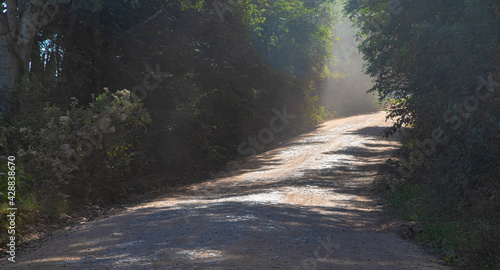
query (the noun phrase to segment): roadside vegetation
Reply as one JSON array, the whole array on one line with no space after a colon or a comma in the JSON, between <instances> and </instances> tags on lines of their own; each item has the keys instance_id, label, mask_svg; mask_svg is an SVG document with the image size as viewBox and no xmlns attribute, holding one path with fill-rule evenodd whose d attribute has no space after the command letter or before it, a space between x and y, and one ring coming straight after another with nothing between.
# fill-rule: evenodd
<instances>
[{"instance_id":1,"label":"roadside vegetation","mask_svg":"<svg viewBox=\"0 0 500 270\"><path fill-rule=\"evenodd\" d=\"M0 53L3 59L0 63L0 105L2 112L0 119L0 226L6 228L9 198L7 191L7 157L15 157L17 217L18 244L30 239L31 235L53 224L77 221L100 207L122 202L136 194L210 178L210 174L226 170L225 163L233 158L249 155L237 149L242 142L257 140L256 151L263 151L281 139L306 131L320 123L332 113L320 105L319 84L335 75L327 67L336 38L332 35L335 13L334 3L330 1L281 0L277 1L137 1L109 0L103 1L55 0L40 6L27 0L0 1ZM277 113L298 116L289 121L280 117L272 139L258 134ZM0 247L5 248L6 230L0 230ZM7 50L6 44L19 44L19 50Z\"/></svg>"},{"instance_id":2,"label":"roadside vegetation","mask_svg":"<svg viewBox=\"0 0 500 270\"><path fill-rule=\"evenodd\" d=\"M500 163L500 105L500 1L490 0L454 1L389 1L362 0L347 2L346 11L360 28L361 49L367 62L366 72L375 78L375 85L371 90L379 95L381 102L386 102L389 117L396 120L395 125L386 131L386 135L394 134L402 127L408 127L399 156L400 172L387 190L388 203L397 215L409 221L417 221L422 229L417 232L416 239L437 251L449 262L464 269L500 269L500 175L498 170Z\"/></svg>"},{"instance_id":3,"label":"roadside vegetation","mask_svg":"<svg viewBox=\"0 0 500 270\"><path fill-rule=\"evenodd\" d=\"M15 199L18 209L18 244L30 239L29 235L50 224L75 221L91 209L114 204L155 189L188 184L228 170L226 161L265 150L280 140L311 129L326 119L375 109L374 100L361 94L367 87L396 123L385 134L389 136L406 126L402 149L398 155L397 168L384 190L388 205L395 215L418 225L411 237L441 254L449 262L464 269L500 269L500 105L500 0L356 0L334 1L285 0L228 1L54 0L40 7L40 0L0 1L0 215L0 226L7 227L8 202ZM334 26L352 29L337 18L339 4L359 30L357 41L349 40L352 46L339 49ZM7 158L15 156L15 198L9 198ZM374 81L355 73L362 64ZM365 59L353 56L351 48L358 46ZM6 232L0 230L0 246L5 247ZM281 120L279 127L270 125L271 118ZM240 151L244 142L253 151Z\"/></svg>"}]
</instances>

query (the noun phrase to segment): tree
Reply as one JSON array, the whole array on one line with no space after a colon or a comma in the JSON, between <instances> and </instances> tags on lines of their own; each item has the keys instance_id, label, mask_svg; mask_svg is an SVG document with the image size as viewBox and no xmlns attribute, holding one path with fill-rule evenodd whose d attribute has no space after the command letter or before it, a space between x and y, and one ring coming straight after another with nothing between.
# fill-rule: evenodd
<instances>
[{"instance_id":1,"label":"tree","mask_svg":"<svg viewBox=\"0 0 500 270\"><path fill-rule=\"evenodd\" d=\"M102 9L104 5L104 0L89 1L79 0L2 0L0 3L0 54L2 57L0 59L0 111L11 110L10 106L13 101L12 95L22 76L27 74L30 70L30 61L35 40L41 29L49 24L49 22L59 14L60 8L64 6L72 12L78 11L91 13L93 15L97 15ZM128 3L133 6L138 4L138 0L124 0L123 4Z\"/></svg>"},{"instance_id":2,"label":"tree","mask_svg":"<svg viewBox=\"0 0 500 270\"><path fill-rule=\"evenodd\" d=\"M432 228L437 224L446 231L453 227L453 237L436 239L424 230L424 241L438 250L453 250L453 260L459 258L462 269L486 269L498 264L500 256L498 226L500 218L490 213L498 213L499 203L494 200L500 192L498 169L500 165L500 127L498 120L500 113L498 90L500 86L500 17L498 0L423 0L419 1L403 0L349 0L345 9L360 29L360 37L364 38L360 47L366 61L366 72L376 79L373 89L382 99L386 98L389 117L396 119L395 124L386 134L394 133L401 126L408 126L402 149L398 155L403 166L406 180L395 184L405 190L418 188L418 195L405 203L437 207L428 213L415 209L424 228ZM465 246L460 242L450 245L456 239L467 239ZM458 228L453 225L456 217L460 217ZM490 227L482 224L496 224Z\"/></svg>"},{"instance_id":3,"label":"tree","mask_svg":"<svg viewBox=\"0 0 500 270\"><path fill-rule=\"evenodd\" d=\"M6 0L1 2L2 11L0 14L0 54L2 57L0 59L0 107L3 111L9 107L8 103L11 102L11 95L20 79L23 75L28 73L31 53L34 41L39 29L46 25L57 13L60 5L62 1L26 0Z\"/></svg>"}]
</instances>

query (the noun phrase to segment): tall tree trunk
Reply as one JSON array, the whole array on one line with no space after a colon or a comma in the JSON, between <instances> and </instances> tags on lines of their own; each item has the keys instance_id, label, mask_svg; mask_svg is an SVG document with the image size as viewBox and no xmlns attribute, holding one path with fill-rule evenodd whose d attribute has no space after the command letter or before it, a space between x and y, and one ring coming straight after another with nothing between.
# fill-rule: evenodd
<instances>
[{"instance_id":1,"label":"tall tree trunk","mask_svg":"<svg viewBox=\"0 0 500 270\"><path fill-rule=\"evenodd\" d=\"M39 79L42 84L44 84L44 67L41 58L41 49L39 43L36 41L39 39L36 39L33 45L30 62L31 62L30 71L32 73Z\"/></svg>"},{"instance_id":2,"label":"tall tree trunk","mask_svg":"<svg viewBox=\"0 0 500 270\"><path fill-rule=\"evenodd\" d=\"M6 35L0 35L0 101L0 111L4 111L9 109L9 105L12 101L11 99L13 91L15 90L16 84L20 79L22 70L19 59L16 54L12 52L13 48L8 44L10 43Z\"/></svg>"},{"instance_id":3,"label":"tall tree trunk","mask_svg":"<svg viewBox=\"0 0 500 270\"><path fill-rule=\"evenodd\" d=\"M15 88L21 77L29 72L29 64L33 43L38 32L42 27L46 25L51 18L57 13L59 2L50 2L42 0L6 0L7 8L7 12L3 13L0 12L0 111L9 110Z\"/></svg>"}]
</instances>

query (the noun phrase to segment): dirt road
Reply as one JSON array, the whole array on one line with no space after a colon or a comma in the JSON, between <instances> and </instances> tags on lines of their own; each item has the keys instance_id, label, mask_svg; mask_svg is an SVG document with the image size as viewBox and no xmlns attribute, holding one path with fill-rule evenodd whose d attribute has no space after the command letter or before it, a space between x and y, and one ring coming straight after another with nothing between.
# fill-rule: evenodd
<instances>
[{"instance_id":1,"label":"dirt road","mask_svg":"<svg viewBox=\"0 0 500 270\"><path fill-rule=\"evenodd\" d=\"M448 269L417 246L403 240L393 233L381 229L381 210L372 200L369 186L379 167L397 147L397 141L380 137L383 127L387 126L383 112L329 121L314 131L286 142L276 149L253 157L231 176L191 186L157 200L132 207L123 212L60 232L44 240L35 248L19 251L16 263L2 262L0 268L21 269L222 269Z\"/></svg>"}]
</instances>

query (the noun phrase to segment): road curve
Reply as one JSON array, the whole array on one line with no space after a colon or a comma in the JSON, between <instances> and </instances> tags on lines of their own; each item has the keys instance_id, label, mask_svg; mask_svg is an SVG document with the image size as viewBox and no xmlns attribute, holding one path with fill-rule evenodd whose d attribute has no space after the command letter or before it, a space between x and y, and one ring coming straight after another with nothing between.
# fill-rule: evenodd
<instances>
[{"instance_id":1,"label":"road curve","mask_svg":"<svg viewBox=\"0 0 500 270\"><path fill-rule=\"evenodd\" d=\"M382 112L329 121L312 132L288 140L275 149L249 158L227 177L193 185L166 195L152 202L139 204L122 212L58 232L40 242L34 247L18 251L15 263L4 261L0 263L0 268L11 269L255 269L347 269L450 269L415 245L399 238L396 234L381 229L381 209L373 202L370 185L379 167L398 148L398 141L381 137L382 128L389 126Z\"/></svg>"}]
</instances>

